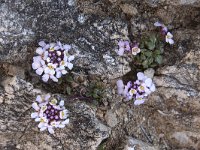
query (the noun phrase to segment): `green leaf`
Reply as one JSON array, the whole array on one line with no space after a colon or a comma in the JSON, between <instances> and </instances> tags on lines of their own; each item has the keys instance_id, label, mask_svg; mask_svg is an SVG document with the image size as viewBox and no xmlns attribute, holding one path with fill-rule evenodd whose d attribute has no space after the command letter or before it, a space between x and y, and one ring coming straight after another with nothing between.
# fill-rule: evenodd
<instances>
[{"instance_id":1,"label":"green leaf","mask_svg":"<svg viewBox=\"0 0 200 150\"><path fill-rule=\"evenodd\" d=\"M152 52L150 51L146 51L145 54L147 57L151 57L152 56Z\"/></svg>"},{"instance_id":2,"label":"green leaf","mask_svg":"<svg viewBox=\"0 0 200 150\"><path fill-rule=\"evenodd\" d=\"M155 43L150 41L146 42L146 44L149 50L153 50L155 47Z\"/></svg>"},{"instance_id":3,"label":"green leaf","mask_svg":"<svg viewBox=\"0 0 200 150\"><path fill-rule=\"evenodd\" d=\"M143 49L144 48L144 44L143 40L140 44L140 49Z\"/></svg>"},{"instance_id":4,"label":"green leaf","mask_svg":"<svg viewBox=\"0 0 200 150\"><path fill-rule=\"evenodd\" d=\"M67 76L66 79L67 82L72 82L73 80L74 79L70 76Z\"/></svg>"},{"instance_id":5,"label":"green leaf","mask_svg":"<svg viewBox=\"0 0 200 150\"><path fill-rule=\"evenodd\" d=\"M57 84L61 84L62 82L62 78L59 78Z\"/></svg>"},{"instance_id":6,"label":"green leaf","mask_svg":"<svg viewBox=\"0 0 200 150\"><path fill-rule=\"evenodd\" d=\"M155 63L153 63L149 66L153 68L157 66L157 64Z\"/></svg>"},{"instance_id":7,"label":"green leaf","mask_svg":"<svg viewBox=\"0 0 200 150\"><path fill-rule=\"evenodd\" d=\"M154 59L152 57L148 59L148 63L149 65L153 63Z\"/></svg>"},{"instance_id":8,"label":"green leaf","mask_svg":"<svg viewBox=\"0 0 200 150\"><path fill-rule=\"evenodd\" d=\"M143 49L145 48L141 49L141 53L144 54L147 50L148 49Z\"/></svg>"},{"instance_id":9,"label":"green leaf","mask_svg":"<svg viewBox=\"0 0 200 150\"><path fill-rule=\"evenodd\" d=\"M157 55L155 60L158 64L162 64L162 56L161 55Z\"/></svg>"},{"instance_id":10,"label":"green leaf","mask_svg":"<svg viewBox=\"0 0 200 150\"><path fill-rule=\"evenodd\" d=\"M146 57L143 53L140 58L142 60L146 60ZM139 61L140 61L140 60L139 59Z\"/></svg>"},{"instance_id":11,"label":"green leaf","mask_svg":"<svg viewBox=\"0 0 200 150\"><path fill-rule=\"evenodd\" d=\"M148 68L148 60L145 60L142 64L143 68Z\"/></svg>"},{"instance_id":12,"label":"green leaf","mask_svg":"<svg viewBox=\"0 0 200 150\"><path fill-rule=\"evenodd\" d=\"M154 53L156 55L160 55L161 53L161 51L159 50L155 50Z\"/></svg>"},{"instance_id":13,"label":"green leaf","mask_svg":"<svg viewBox=\"0 0 200 150\"><path fill-rule=\"evenodd\" d=\"M162 46L160 49L160 53L163 54L164 52L164 48Z\"/></svg>"},{"instance_id":14,"label":"green leaf","mask_svg":"<svg viewBox=\"0 0 200 150\"><path fill-rule=\"evenodd\" d=\"M92 97L96 99L100 98L98 94L97 93L93 93Z\"/></svg>"},{"instance_id":15,"label":"green leaf","mask_svg":"<svg viewBox=\"0 0 200 150\"><path fill-rule=\"evenodd\" d=\"M150 41L155 44L157 40L157 39L155 34L151 34L150 37Z\"/></svg>"}]
</instances>

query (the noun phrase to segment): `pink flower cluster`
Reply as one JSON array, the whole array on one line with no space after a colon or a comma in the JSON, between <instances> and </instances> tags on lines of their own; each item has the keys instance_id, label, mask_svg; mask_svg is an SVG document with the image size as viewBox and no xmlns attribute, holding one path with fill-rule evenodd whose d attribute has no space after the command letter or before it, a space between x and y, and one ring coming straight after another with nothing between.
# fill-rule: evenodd
<instances>
[{"instance_id":1,"label":"pink flower cluster","mask_svg":"<svg viewBox=\"0 0 200 150\"><path fill-rule=\"evenodd\" d=\"M40 131L48 130L49 132L49 133L53 134L54 132L54 128L64 128L69 122L68 115L68 111L65 107L64 105L64 101L62 99L60 102L56 99L55 98L51 98L51 96L52 95L48 94L44 96L38 95L36 99L36 102L33 103L32 106L34 109L36 111L31 114L31 118L34 118L36 122L39 122L38 127L39 129L40 127Z\"/></svg>"},{"instance_id":2,"label":"pink flower cluster","mask_svg":"<svg viewBox=\"0 0 200 150\"><path fill-rule=\"evenodd\" d=\"M155 91L156 88L155 87L154 83L153 83L151 78L149 78L142 73L143 72L138 72L137 75L137 80L134 82L129 81L127 84L128 85L124 85L122 80L118 80L117 82L118 94L124 96L126 99L128 101L132 99L134 100L134 105L139 105L144 103L148 95Z\"/></svg>"}]
</instances>

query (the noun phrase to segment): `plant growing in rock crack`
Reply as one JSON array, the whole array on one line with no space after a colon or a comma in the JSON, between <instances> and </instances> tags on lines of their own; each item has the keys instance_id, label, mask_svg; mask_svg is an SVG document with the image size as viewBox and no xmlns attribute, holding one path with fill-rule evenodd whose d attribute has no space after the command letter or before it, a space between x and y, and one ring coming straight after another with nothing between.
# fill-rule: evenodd
<instances>
[{"instance_id":1,"label":"plant growing in rock crack","mask_svg":"<svg viewBox=\"0 0 200 150\"><path fill-rule=\"evenodd\" d=\"M140 47L141 51L137 56L133 57L134 63L136 65L140 65L144 68L153 68L157 66L162 64L163 60L163 55L162 57L164 50L164 45L161 40L160 42L160 38L157 34L151 33L143 36L140 43Z\"/></svg>"},{"instance_id":2,"label":"plant growing in rock crack","mask_svg":"<svg viewBox=\"0 0 200 150\"><path fill-rule=\"evenodd\" d=\"M40 43L39 41L39 46L41 46L36 49L37 56L34 56L33 59L32 67L36 72L36 74L41 75L44 82L46 82L50 79L51 79L55 82L58 82L58 78L61 78L61 76L66 74L69 72L66 70L71 70L73 67L73 63L72 65L71 61L74 60L74 55L70 55L70 52L71 46L67 44L64 45L60 43L62 42L52 43L48 44L43 41L41 41Z\"/></svg>"},{"instance_id":3,"label":"plant growing in rock crack","mask_svg":"<svg viewBox=\"0 0 200 150\"><path fill-rule=\"evenodd\" d=\"M54 132L54 128L64 128L66 124L70 123L69 122L68 115L68 111L65 107L64 105L64 101L62 99L59 103L58 99L57 99L53 97L52 98L50 94L48 94L44 96L38 95L36 98L36 102L33 103L32 106L34 109L36 111L31 114L31 118L35 119L36 122L39 122L38 126L40 129L40 131L43 131L47 129L49 132L49 133L53 134Z\"/></svg>"},{"instance_id":4,"label":"plant growing in rock crack","mask_svg":"<svg viewBox=\"0 0 200 150\"><path fill-rule=\"evenodd\" d=\"M157 22L153 25L161 29L160 30L159 33L155 32L147 32L142 35L140 39L140 42L135 42L137 41L132 42L126 41L122 41L122 40L118 42L119 49L118 49L117 53L119 56L123 56L125 52L126 53L127 53L133 57L133 63L137 68L141 68L142 67L143 69L150 68L150 67L153 68L162 64L163 61L164 45L165 47L164 40L171 45L174 44L173 35L169 32L167 27L164 24Z\"/></svg>"},{"instance_id":5,"label":"plant growing in rock crack","mask_svg":"<svg viewBox=\"0 0 200 150\"><path fill-rule=\"evenodd\" d=\"M104 96L105 90L105 85L101 82L91 82L88 86L86 91L85 93L86 97L92 98L98 101L98 102L102 102L101 101Z\"/></svg>"}]
</instances>

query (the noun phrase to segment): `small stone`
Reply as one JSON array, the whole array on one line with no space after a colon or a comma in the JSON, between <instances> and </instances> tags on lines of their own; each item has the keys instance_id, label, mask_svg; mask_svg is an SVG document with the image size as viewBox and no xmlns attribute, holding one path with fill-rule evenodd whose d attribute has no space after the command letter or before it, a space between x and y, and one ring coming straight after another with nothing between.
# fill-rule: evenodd
<instances>
[{"instance_id":1,"label":"small stone","mask_svg":"<svg viewBox=\"0 0 200 150\"><path fill-rule=\"evenodd\" d=\"M105 117L107 124L111 127L115 127L118 123L118 119L117 121L116 113L115 115L112 111L108 111L105 116Z\"/></svg>"},{"instance_id":2,"label":"small stone","mask_svg":"<svg viewBox=\"0 0 200 150\"><path fill-rule=\"evenodd\" d=\"M122 10L125 14L128 14L132 16L136 15L138 13L137 8L132 5L128 4L124 4L120 5L120 6Z\"/></svg>"},{"instance_id":3,"label":"small stone","mask_svg":"<svg viewBox=\"0 0 200 150\"><path fill-rule=\"evenodd\" d=\"M152 79L154 76L155 70L152 68L148 68L148 69L144 71L144 73L147 77Z\"/></svg>"}]
</instances>

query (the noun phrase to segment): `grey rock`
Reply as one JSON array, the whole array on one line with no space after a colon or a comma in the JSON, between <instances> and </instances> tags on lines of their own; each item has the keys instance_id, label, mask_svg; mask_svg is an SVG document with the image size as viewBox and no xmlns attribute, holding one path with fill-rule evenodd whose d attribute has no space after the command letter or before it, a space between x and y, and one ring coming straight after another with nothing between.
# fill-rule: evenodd
<instances>
[{"instance_id":1,"label":"grey rock","mask_svg":"<svg viewBox=\"0 0 200 150\"><path fill-rule=\"evenodd\" d=\"M5 80L0 84L4 87L0 91L1 94L0 99L1 103L0 112L1 112L0 117L0 139L1 143L0 145L0 149L17 149L15 148L24 149L53 149L60 150L58 149L81 150L88 149L95 150L102 141L108 137L110 133L110 129L100 121L96 118L95 109L87 105L82 102L76 101L71 101L61 95L57 94L55 96L65 100L66 106L70 112L70 123L64 129L60 130L56 130L55 135L50 135L46 132L41 132L38 130L37 123L33 121L30 117L31 112L33 112L33 109L31 109L31 104L35 99L36 94L45 94L44 91L39 90L33 88L32 84L29 83L17 77L13 77Z\"/></svg>"},{"instance_id":2,"label":"grey rock","mask_svg":"<svg viewBox=\"0 0 200 150\"><path fill-rule=\"evenodd\" d=\"M94 74L105 75L109 74L110 76L115 78L123 75L122 72L122 65L116 60L117 56L115 51L118 40L122 38L128 38L127 26L126 21L120 18L113 18L109 17L103 18L99 16L93 16L82 13L80 14L77 6L77 2L70 0L66 4L66 1L62 0L58 2L50 1L12 1L8 0L0 4L0 22L1 26L0 31L0 62L14 63L19 62L23 63L28 59L31 63L31 57L34 53L37 46L37 42L44 40L48 42L53 42L59 40L64 43L72 44L78 54L76 58L75 66L87 69ZM113 58L114 62L105 64L103 60L103 55L108 55ZM131 69L127 66L124 67L128 68L123 70L125 74Z\"/></svg>"},{"instance_id":3,"label":"grey rock","mask_svg":"<svg viewBox=\"0 0 200 150\"><path fill-rule=\"evenodd\" d=\"M158 150L160 149L156 146L153 146L149 144L139 140L135 139L131 137L129 137L128 136L126 145L124 149L125 150L139 150L137 149L142 150L148 150L146 149L151 150Z\"/></svg>"},{"instance_id":4,"label":"grey rock","mask_svg":"<svg viewBox=\"0 0 200 150\"><path fill-rule=\"evenodd\" d=\"M113 113L111 110L107 112L105 116L105 119L107 123L110 127L114 127L118 124L118 120L116 115L117 114Z\"/></svg>"}]
</instances>

